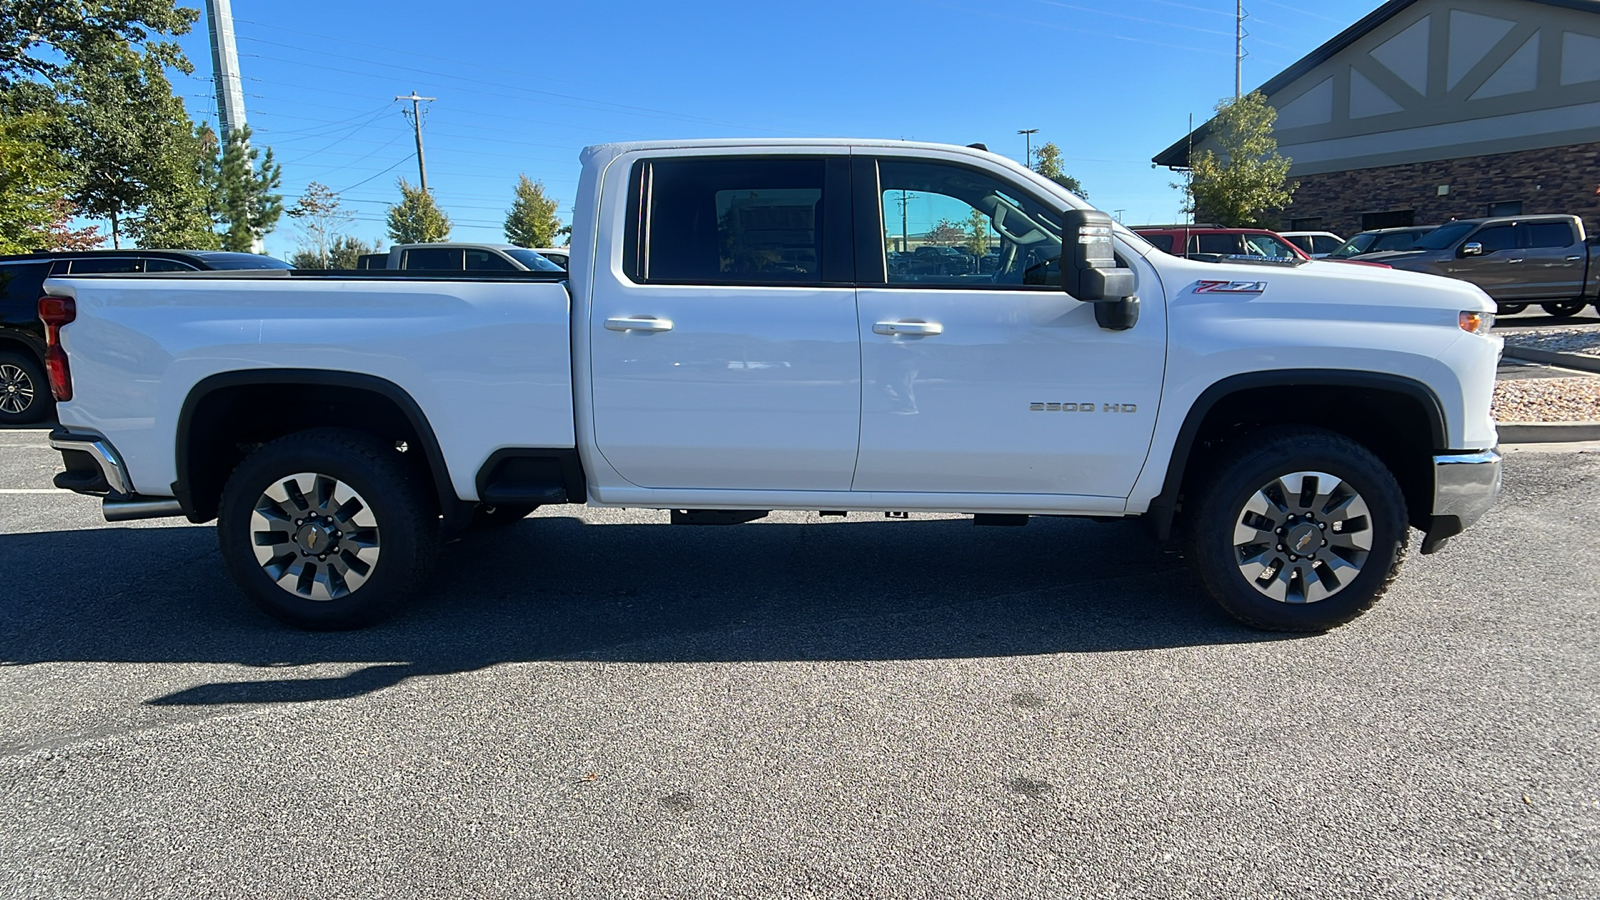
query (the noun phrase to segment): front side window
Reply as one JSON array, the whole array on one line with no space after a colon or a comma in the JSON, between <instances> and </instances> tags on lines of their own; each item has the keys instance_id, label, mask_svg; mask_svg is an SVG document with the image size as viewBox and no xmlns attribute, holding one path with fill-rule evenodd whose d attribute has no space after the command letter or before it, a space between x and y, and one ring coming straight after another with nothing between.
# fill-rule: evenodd
<instances>
[{"instance_id":1,"label":"front side window","mask_svg":"<svg viewBox=\"0 0 1600 900\"><path fill-rule=\"evenodd\" d=\"M1472 231L1475 226L1469 222L1444 224L1415 242L1416 249L1435 250L1449 248Z\"/></svg>"},{"instance_id":2,"label":"front side window","mask_svg":"<svg viewBox=\"0 0 1600 900\"><path fill-rule=\"evenodd\" d=\"M1061 216L1013 187L985 173L957 165L884 159L878 166L889 284L962 287L1060 285Z\"/></svg>"},{"instance_id":3,"label":"front side window","mask_svg":"<svg viewBox=\"0 0 1600 900\"><path fill-rule=\"evenodd\" d=\"M652 161L643 172L642 192L647 197L638 276L649 282L707 284L820 284L823 280L826 166L824 158L750 158L711 157Z\"/></svg>"},{"instance_id":4,"label":"front side window","mask_svg":"<svg viewBox=\"0 0 1600 900\"><path fill-rule=\"evenodd\" d=\"M468 271L517 271L516 267L496 253L488 250L468 248L464 250L465 264L464 268Z\"/></svg>"},{"instance_id":5,"label":"front side window","mask_svg":"<svg viewBox=\"0 0 1600 900\"><path fill-rule=\"evenodd\" d=\"M1297 260L1301 258L1287 242L1271 235L1265 234L1248 234L1243 236L1244 252L1246 256L1283 260Z\"/></svg>"},{"instance_id":6,"label":"front side window","mask_svg":"<svg viewBox=\"0 0 1600 900\"><path fill-rule=\"evenodd\" d=\"M532 271L565 271L565 269L543 255L532 250L521 248L515 248L504 251L511 257L521 263L528 269Z\"/></svg>"},{"instance_id":7,"label":"front side window","mask_svg":"<svg viewBox=\"0 0 1600 900\"><path fill-rule=\"evenodd\" d=\"M1482 244L1482 253L1486 255L1501 251L1516 248L1515 229L1510 225L1500 225L1485 228L1479 231L1471 237L1470 241Z\"/></svg>"}]
</instances>

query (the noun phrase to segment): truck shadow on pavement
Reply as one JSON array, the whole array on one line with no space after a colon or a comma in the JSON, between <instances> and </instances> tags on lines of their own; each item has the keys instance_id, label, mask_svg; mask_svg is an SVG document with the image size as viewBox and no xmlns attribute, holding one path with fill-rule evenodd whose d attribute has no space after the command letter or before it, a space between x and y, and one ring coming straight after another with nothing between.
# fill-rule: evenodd
<instances>
[{"instance_id":1,"label":"truck shadow on pavement","mask_svg":"<svg viewBox=\"0 0 1600 900\"><path fill-rule=\"evenodd\" d=\"M250 607L225 573L210 526L108 528L0 536L1 665L70 661L157 663L229 663L272 668L331 663L368 663L337 677L277 678L196 686L147 702L166 705L310 702L364 695L417 676L467 671L510 661L739 662L961 658L1134 650L1284 639L1237 626L1216 608L1176 554L1159 549L1138 524L1035 518L1027 528L976 528L967 520L775 522L724 528L589 524L575 518L543 516L494 531L474 532L444 548L430 586L400 618L359 632L305 633L282 626Z\"/></svg>"}]
</instances>

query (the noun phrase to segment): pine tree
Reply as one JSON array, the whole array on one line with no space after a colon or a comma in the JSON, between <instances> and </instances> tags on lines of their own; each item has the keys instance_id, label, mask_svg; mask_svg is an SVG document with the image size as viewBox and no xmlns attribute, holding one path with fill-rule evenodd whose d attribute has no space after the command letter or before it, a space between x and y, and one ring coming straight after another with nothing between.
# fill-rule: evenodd
<instances>
[{"instance_id":1,"label":"pine tree","mask_svg":"<svg viewBox=\"0 0 1600 900\"><path fill-rule=\"evenodd\" d=\"M220 205L223 221L228 227L221 240L225 249L237 252L251 252L257 240L273 230L284 211L282 195L273 192L281 183L281 167L275 163L271 149L267 148L264 155L250 144L251 131L247 124L230 134L221 158L219 183Z\"/></svg>"},{"instance_id":2,"label":"pine tree","mask_svg":"<svg viewBox=\"0 0 1600 900\"><path fill-rule=\"evenodd\" d=\"M451 227L448 216L437 207L430 193L419 187L413 187L402 177L396 181L401 194L401 202L388 207L387 221L389 238L397 244L424 243L444 241L448 239Z\"/></svg>"},{"instance_id":3,"label":"pine tree","mask_svg":"<svg viewBox=\"0 0 1600 900\"><path fill-rule=\"evenodd\" d=\"M510 243L527 248L553 247L555 239L562 229L562 224L556 213L558 206L556 201L545 196L543 184L529 179L526 175L522 174L516 187L514 201L505 221L504 231L506 238Z\"/></svg>"}]
</instances>

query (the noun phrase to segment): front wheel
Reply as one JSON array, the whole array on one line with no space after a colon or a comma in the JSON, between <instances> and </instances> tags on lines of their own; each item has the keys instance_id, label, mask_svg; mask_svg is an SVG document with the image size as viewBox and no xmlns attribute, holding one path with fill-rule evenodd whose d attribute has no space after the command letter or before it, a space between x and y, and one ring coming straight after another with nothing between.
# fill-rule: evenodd
<instances>
[{"instance_id":1,"label":"front wheel","mask_svg":"<svg viewBox=\"0 0 1600 900\"><path fill-rule=\"evenodd\" d=\"M1319 429L1297 428L1260 431L1224 448L1203 475L1192 513L1185 525L1186 554L1210 593L1229 615L1250 626L1274 631L1321 632L1351 621L1373 606L1398 574L1408 540L1406 507L1401 489L1389 470L1368 449L1341 435Z\"/></svg>"},{"instance_id":2,"label":"front wheel","mask_svg":"<svg viewBox=\"0 0 1600 900\"><path fill-rule=\"evenodd\" d=\"M395 613L425 582L439 545L438 515L418 477L390 443L354 430L316 429L285 436L251 453L229 477L220 502L217 530L222 557L241 590L264 611L289 624L312 630L348 629L370 624Z\"/></svg>"},{"instance_id":3,"label":"front wheel","mask_svg":"<svg viewBox=\"0 0 1600 900\"><path fill-rule=\"evenodd\" d=\"M1528 304L1524 303L1506 303L1502 302L1497 304L1497 315L1512 315L1520 313L1526 309Z\"/></svg>"},{"instance_id":4,"label":"front wheel","mask_svg":"<svg viewBox=\"0 0 1600 900\"><path fill-rule=\"evenodd\" d=\"M1564 318L1575 316L1582 312L1587 304L1584 300L1576 300L1561 302L1549 302L1540 304L1542 309L1550 316Z\"/></svg>"}]
</instances>

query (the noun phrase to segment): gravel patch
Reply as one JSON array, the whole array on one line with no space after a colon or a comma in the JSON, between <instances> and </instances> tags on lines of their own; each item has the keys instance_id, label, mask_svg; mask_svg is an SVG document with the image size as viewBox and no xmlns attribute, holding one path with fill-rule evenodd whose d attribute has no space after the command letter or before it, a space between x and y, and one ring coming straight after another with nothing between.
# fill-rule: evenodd
<instances>
[{"instance_id":1,"label":"gravel patch","mask_svg":"<svg viewBox=\"0 0 1600 900\"><path fill-rule=\"evenodd\" d=\"M1498 381L1495 386L1492 407L1494 417L1500 422L1557 422L1600 421L1600 379L1587 376L1532 380Z\"/></svg>"},{"instance_id":2,"label":"gravel patch","mask_svg":"<svg viewBox=\"0 0 1600 900\"><path fill-rule=\"evenodd\" d=\"M1508 346L1551 352L1573 353L1588 356L1600 357L1600 326L1586 325L1536 331L1505 333L1504 338Z\"/></svg>"}]
</instances>

